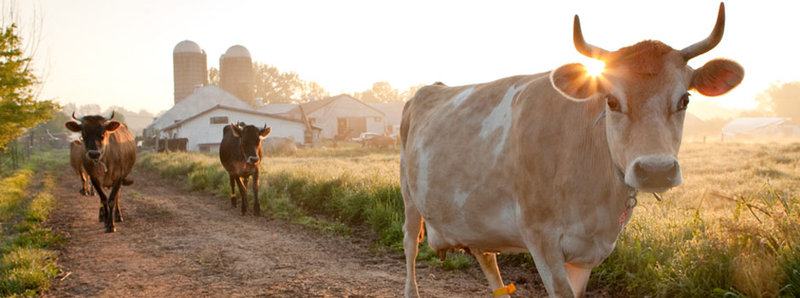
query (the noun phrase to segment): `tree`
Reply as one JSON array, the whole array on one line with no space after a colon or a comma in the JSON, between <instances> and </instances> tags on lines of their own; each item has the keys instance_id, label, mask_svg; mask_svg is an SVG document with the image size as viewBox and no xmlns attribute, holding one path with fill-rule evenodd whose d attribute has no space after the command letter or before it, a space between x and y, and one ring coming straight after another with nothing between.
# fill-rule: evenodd
<instances>
[{"instance_id":1,"label":"tree","mask_svg":"<svg viewBox=\"0 0 800 298\"><path fill-rule=\"evenodd\" d=\"M303 102L307 102L311 101L320 100L329 96L329 94L322 86L315 82L312 81L308 82L304 82L302 90L300 101Z\"/></svg>"},{"instance_id":2,"label":"tree","mask_svg":"<svg viewBox=\"0 0 800 298\"><path fill-rule=\"evenodd\" d=\"M301 79L297 73L291 72L281 72L277 67L265 64L258 63L254 63L253 68L254 68L255 98L261 98L263 103L296 103L309 101L325 97L329 94L316 82L308 82Z\"/></svg>"},{"instance_id":3,"label":"tree","mask_svg":"<svg viewBox=\"0 0 800 298\"><path fill-rule=\"evenodd\" d=\"M37 101L34 96L33 87L39 82L32 71L30 64L32 59L25 54L22 49L22 38L18 35L16 25L12 24L0 29L0 150L4 149L8 143L19 137L28 129L51 118L53 114L59 107L53 101Z\"/></svg>"},{"instance_id":4,"label":"tree","mask_svg":"<svg viewBox=\"0 0 800 298\"><path fill-rule=\"evenodd\" d=\"M788 117L796 121L800 121L800 81L798 81L780 84L774 84L757 96L761 109L771 112L780 117Z\"/></svg>"},{"instance_id":5,"label":"tree","mask_svg":"<svg viewBox=\"0 0 800 298\"><path fill-rule=\"evenodd\" d=\"M218 69L213 67L211 68L210 68L208 73L209 77L209 84L215 86L219 86L220 78L220 73Z\"/></svg>"},{"instance_id":6,"label":"tree","mask_svg":"<svg viewBox=\"0 0 800 298\"><path fill-rule=\"evenodd\" d=\"M403 95L401 95L401 92L391 86L389 82L383 81L373 83L372 88L364 91L355 93L354 97L362 101L370 103L381 103L399 101L403 101Z\"/></svg>"}]
</instances>

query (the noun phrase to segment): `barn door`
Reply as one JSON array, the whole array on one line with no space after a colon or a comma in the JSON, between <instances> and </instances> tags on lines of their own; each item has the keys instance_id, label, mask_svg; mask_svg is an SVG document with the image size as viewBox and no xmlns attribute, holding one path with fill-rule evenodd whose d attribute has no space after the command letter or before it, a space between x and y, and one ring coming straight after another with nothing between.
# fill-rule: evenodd
<instances>
[{"instance_id":1,"label":"barn door","mask_svg":"<svg viewBox=\"0 0 800 298\"><path fill-rule=\"evenodd\" d=\"M362 133L367 131L367 128L366 117L353 117L349 119L349 123L348 124L351 130L351 136L349 137L357 137Z\"/></svg>"},{"instance_id":2,"label":"barn door","mask_svg":"<svg viewBox=\"0 0 800 298\"><path fill-rule=\"evenodd\" d=\"M347 118L337 118L337 138L346 138L348 135L349 130Z\"/></svg>"}]
</instances>

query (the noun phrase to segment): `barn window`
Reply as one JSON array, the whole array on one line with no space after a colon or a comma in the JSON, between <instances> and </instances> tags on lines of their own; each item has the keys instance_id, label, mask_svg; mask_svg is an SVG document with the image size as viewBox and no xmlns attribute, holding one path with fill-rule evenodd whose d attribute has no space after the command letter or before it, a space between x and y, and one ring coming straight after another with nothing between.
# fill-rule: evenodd
<instances>
[{"instance_id":1,"label":"barn window","mask_svg":"<svg viewBox=\"0 0 800 298\"><path fill-rule=\"evenodd\" d=\"M228 124L228 117L226 116L217 116L215 117L211 117L210 120L210 124Z\"/></svg>"}]
</instances>

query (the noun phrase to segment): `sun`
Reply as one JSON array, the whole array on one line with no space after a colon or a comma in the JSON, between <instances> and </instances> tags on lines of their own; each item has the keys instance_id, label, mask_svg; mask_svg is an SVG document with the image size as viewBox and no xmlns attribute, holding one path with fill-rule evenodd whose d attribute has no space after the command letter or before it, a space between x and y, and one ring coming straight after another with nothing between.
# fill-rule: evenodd
<instances>
[{"instance_id":1,"label":"sun","mask_svg":"<svg viewBox=\"0 0 800 298\"><path fill-rule=\"evenodd\" d=\"M586 60L584 65L585 65L587 72L587 74L594 77L599 76L602 74L605 69L605 64L603 61L594 59L589 59L587 60Z\"/></svg>"}]
</instances>

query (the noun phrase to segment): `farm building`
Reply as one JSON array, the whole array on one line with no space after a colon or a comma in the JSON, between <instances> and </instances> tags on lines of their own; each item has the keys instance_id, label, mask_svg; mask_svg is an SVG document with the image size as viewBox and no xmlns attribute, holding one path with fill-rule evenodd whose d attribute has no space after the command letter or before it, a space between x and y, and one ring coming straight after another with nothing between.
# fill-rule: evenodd
<instances>
[{"instance_id":1,"label":"farm building","mask_svg":"<svg viewBox=\"0 0 800 298\"><path fill-rule=\"evenodd\" d=\"M396 102L379 103L375 103L370 105L384 113L387 128L387 132L391 135L394 135L398 133L402 117L402 113L405 103L404 101L394 101Z\"/></svg>"},{"instance_id":2,"label":"farm building","mask_svg":"<svg viewBox=\"0 0 800 298\"><path fill-rule=\"evenodd\" d=\"M222 137L222 130L225 124L243 122L259 126L267 125L273 128L270 137L280 137L289 138L300 144L313 143L318 137L321 130L316 127L312 127L309 133L305 123L297 119L261 112L227 92L215 86L198 87L193 93L177 103L170 109L154 120L146 130L159 139L186 139L186 149L192 151L213 151L217 149Z\"/></svg>"},{"instance_id":3,"label":"farm building","mask_svg":"<svg viewBox=\"0 0 800 298\"><path fill-rule=\"evenodd\" d=\"M368 132L380 134L384 134L386 127L385 116L383 112L349 95L343 94L321 100L304 103L289 111L287 115L295 119L303 119L303 112L311 124L322 129L321 137L328 139L347 139L359 136L362 132Z\"/></svg>"},{"instance_id":4,"label":"farm building","mask_svg":"<svg viewBox=\"0 0 800 298\"><path fill-rule=\"evenodd\" d=\"M787 118L771 117L747 117L734 119L727 123L722 129L722 136L727 139L734 138L779 138L800 137L800 125L792 122Z\"/></svg>"}]
</instances>

